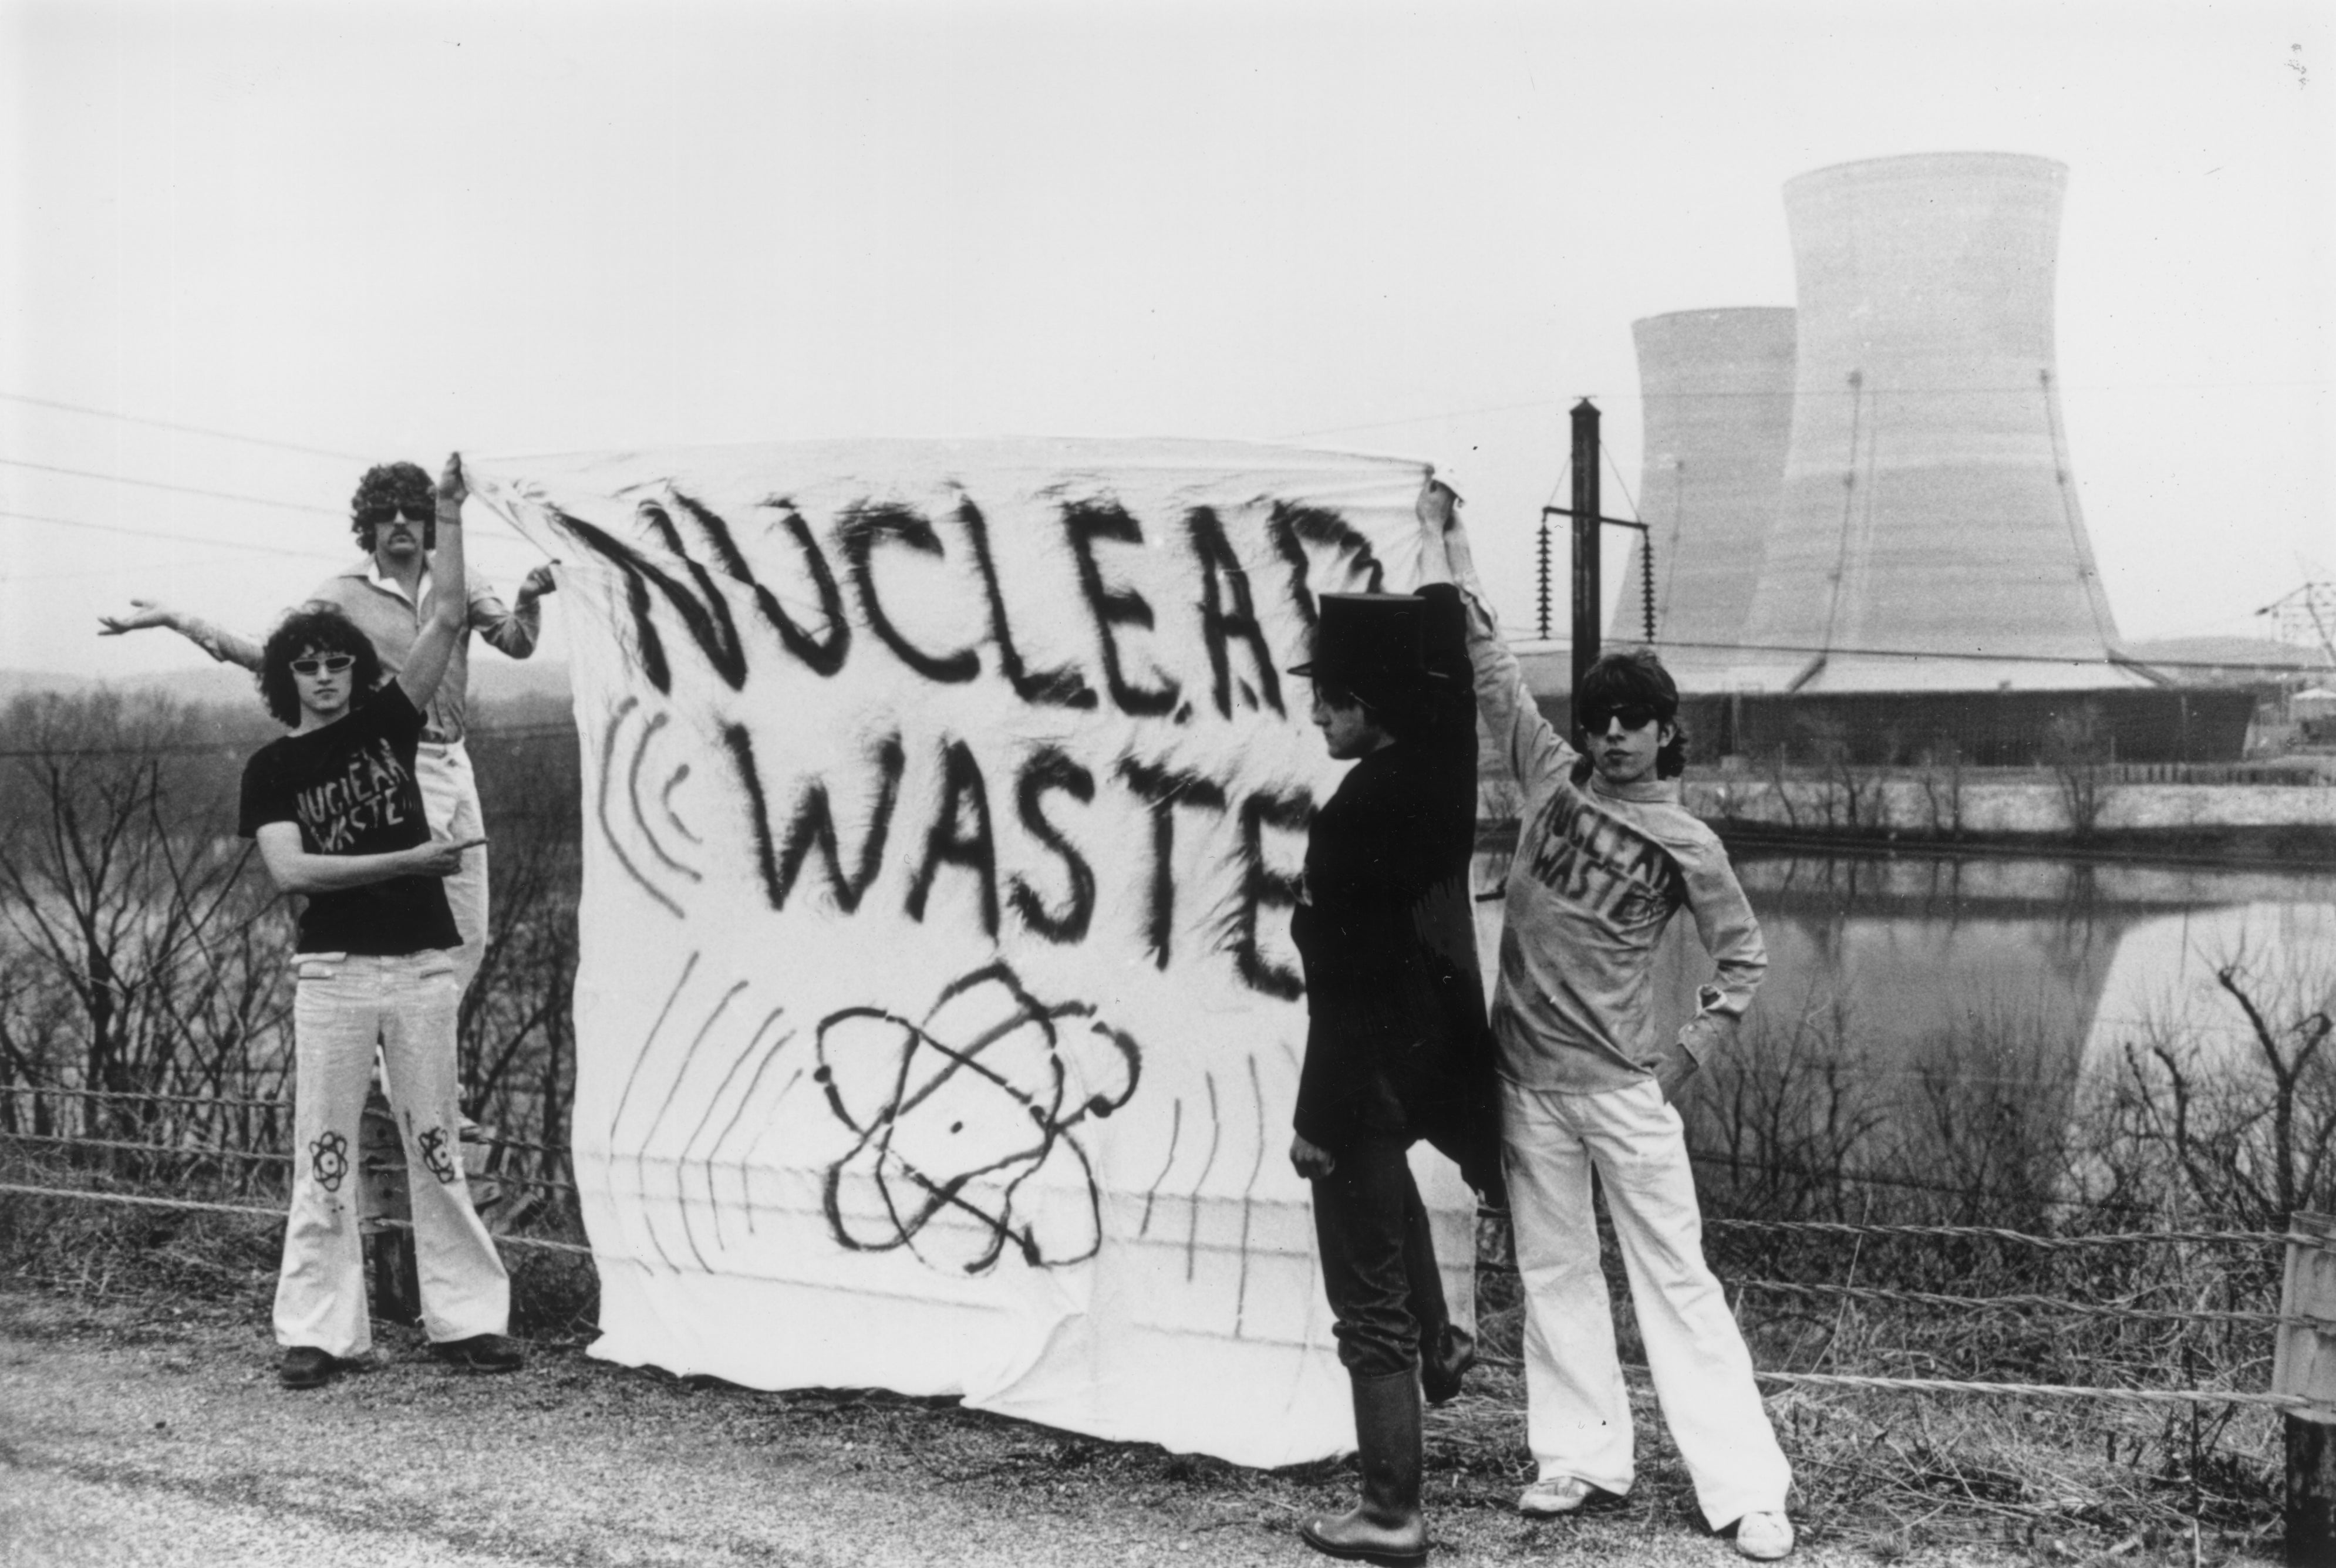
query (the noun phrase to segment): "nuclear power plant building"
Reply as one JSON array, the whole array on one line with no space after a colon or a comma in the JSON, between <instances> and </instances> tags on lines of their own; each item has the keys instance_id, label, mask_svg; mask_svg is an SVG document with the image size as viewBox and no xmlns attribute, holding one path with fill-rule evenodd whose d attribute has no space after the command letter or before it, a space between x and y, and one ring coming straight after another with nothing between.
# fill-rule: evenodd
<instances>
[{"instance_id":1,"label":"nuclear power plant building","mask_svg":"<svg viewBox=\"0 0 2336 1568\"><path fill-rule=\"evenodd\" d=\"M1667 665L1691 686L1722 685L1738 662L1777 509L1793 415L1796 368L1795 312L1787 307L1685 310L1633 323L1644 427L1639 507L1649 534L1631 547L1622 594L1608 637L1631 643L1644 638L1649 597ZM1644 558L1649 540L1654 554L1650 573Z\"/></svg>"},{"instance_id":2,"label":"nuclear power plant building","mask_svg":"<svg viewBox=\"0 0 2336 1568\"><path fill-rule=\"evenodd\" d=\"M2033 762L2047 734L2080 721L2127 761L2236 757L2253 701L2249 692L2183 690L2124 657L2080 507L2062 421L2054 337L2055 258L2067 169L2048 158L1969 151L1882 158L1797 176L1784 188L1796 278L1796 308L1679 311L1634 323L1646 429L1640 504L1651 546L1655 643L1701 710L1702 750L1769 752L1821 729L1874 762L1952 753L1971 762ZM1636 548L1609 636L1632 643L1643 638L1645 582Z\"/></svg>"}]
</instances>

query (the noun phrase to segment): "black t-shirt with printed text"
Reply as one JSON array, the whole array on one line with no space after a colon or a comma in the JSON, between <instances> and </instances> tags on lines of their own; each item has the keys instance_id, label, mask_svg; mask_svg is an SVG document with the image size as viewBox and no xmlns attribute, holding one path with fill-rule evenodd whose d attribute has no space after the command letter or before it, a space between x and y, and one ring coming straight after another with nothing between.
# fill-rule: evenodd
<instances>
[{"instance_id":1,"label":"black t-shirt with printed text","mask_svg":"<svg viewBox=\"0 0 2336 1568\"><path fill-rule=\"evenodd\" d=\"M296 822L306 852L327 856L373 854L419 846L430 837L414 765L423 719L400 686L392 680L321 729L283 736L253 755L243 774L238 833L250 839L270 822ZM413 874L349 889L310 894L299 920L297 950L387 956L459 947L460 941L440 878Z\"/></svg>"}]
</instances>

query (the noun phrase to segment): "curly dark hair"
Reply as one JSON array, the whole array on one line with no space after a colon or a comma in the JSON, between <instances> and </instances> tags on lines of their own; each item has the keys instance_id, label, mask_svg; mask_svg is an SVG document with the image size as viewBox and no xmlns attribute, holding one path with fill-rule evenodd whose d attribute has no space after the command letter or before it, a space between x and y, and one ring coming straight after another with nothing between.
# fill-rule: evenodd
<instances>
[{"instance_id":1,"label":"curly dark hair","mask_svg":"<svg viewBox=\"0 0 2336 1568\"><path fill-rule=\"evenodd\" d=\"M1586 732L1592 719L1623 707L1640 706L1651 710L1660 724L1672 726L1672 737L1658 750L1656 777L1665 779L1679 777L1684 772L1688 735L1676 720L1680 701L1676 683L1651 649L1637 648L1605 653L1583 674L1575 727Z\"/></svg>"},{"instance_id":2,"label":"curly dark hair","mask_svg":"<svg viewBox=\"0 0 2336 1568\"><path fill-rule=\"evenodd\" d=\"M423 550L435 550L435 484L424 469L409 462L395 462L375 465L365 472L351 500L352 527L363 550L369 554L375 549L376 527L363 515L370 509L398 504L419 504L428 519L423 529Z\"/></svg>"},{"instance_id":3,"label":"curly dark hair","mask_svg":"<svg viewBox=\"0 0 2336 1568\"><path fill-rule=\"evenodd\" d=\"M297 727L302 714L290 661L308 652L350 654L355 660L351 685L353 703L374 691L383 676L379 657L364 633L337 609L320 607L293 611L271 632L264 647L258 677L259 691L269 714L287 726Z\"/></svg>"}]
</instances>

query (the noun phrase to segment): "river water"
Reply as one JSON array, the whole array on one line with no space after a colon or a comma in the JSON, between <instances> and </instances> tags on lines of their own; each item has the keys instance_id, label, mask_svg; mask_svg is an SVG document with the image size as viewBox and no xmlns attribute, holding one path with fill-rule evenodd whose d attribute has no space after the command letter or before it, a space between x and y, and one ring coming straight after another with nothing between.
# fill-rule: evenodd
<instances>
[{"instance_id":1,"label":"river water","mask_svg":"<svg viewBox=\"0 0 2336 1568\"><path fill-rule=\"evenodd\" d=\"M2240 1062L2254 1048L2244 1013L2215 978L2224 969L2267 1005L2336 991L2336 874L2326 872L2032 856L1776 852L1742 847L1733 859L1762 924L1772 964L1755 1009L1753 1029L1773 1039L1799 1028L1846 1047L1866 1076L2039 1074L2049 1079L2099 1072L2126 1050L2175 1035ZM1674 920L1659 969L1660 1028L1686 1017L1709 969L1685 914ZM1480 950L1490 986L1502 919L1496 900L1477 904ZM1480 892L1498 888L1506 871L1506 852L1479 854L1475 878Z\"/></svg>"}]
</instances>

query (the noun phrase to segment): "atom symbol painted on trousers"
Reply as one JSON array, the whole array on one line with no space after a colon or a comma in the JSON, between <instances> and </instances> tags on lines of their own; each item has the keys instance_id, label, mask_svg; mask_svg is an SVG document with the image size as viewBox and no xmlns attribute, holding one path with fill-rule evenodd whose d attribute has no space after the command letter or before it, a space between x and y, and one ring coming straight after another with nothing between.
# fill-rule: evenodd
<instances>
[{"instance_id":1,"label":"atom symbol painted on trousers","mask_svg":"<svg viewBox=\"0 0 2336 1568\"><path fill-rule=\"evenodd\" d=\"M1093 1166L1073 1131L1089 1117L1105 1117L1133 1098L1140 1073L1140 1050L1133 1037L1095 1019L1089 1003L1042 1004L1003 961L966 975L946 988L920 1023L871 1008L845 1008L822 1021L816 1073L833 1115L858 1137L853 1149L827 1171L823 1203L832 1235L847 1250L874 1251L907 1247L923 1261L977 1273L993 1267L1009 1241L1032 1267L1056 1267L1090 1259L1101 1246L1099 1194ZM849 1202L870 1188L875 1202Z\"/></svg>"},{"instance_id":2,"label":"atom symbol painted on trousers","mask_svg":"<svg viewBox=\"0 0 2336 1568\"><path fill-rule=\"evenodd\" d=\"M336 1193L349 1171L348 1139L338 1131L327 1130L309 1144L312 1176L327 1193Z\"/></svg>"},{"instance_id":3,"label":"atom symbol painted on trousers","mask_svg":"<svg viewBox=\"0 0 2336 1568\"><path fill-rule=\"evenodd\" d=\"M433 1126L418 1134L416 1142L424 1164L433 1177L442 1184L453 1184L458 1176L447 1148L448 1135L445 1128Z\"/></svg>"}]
</instances>

